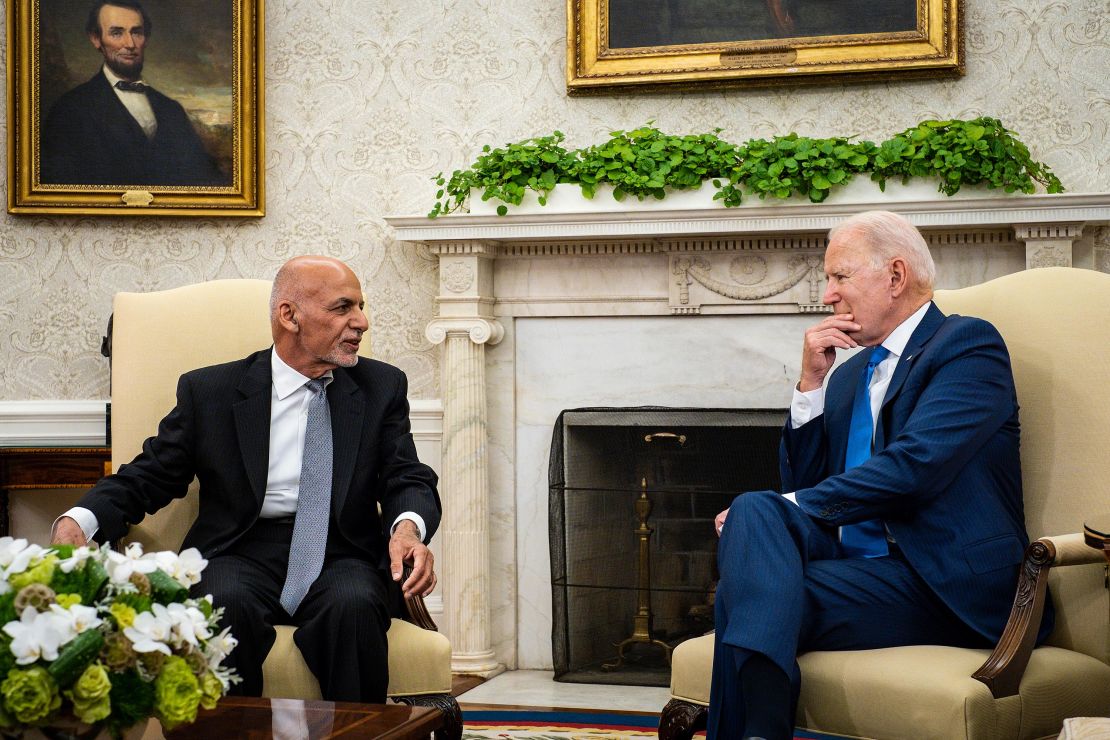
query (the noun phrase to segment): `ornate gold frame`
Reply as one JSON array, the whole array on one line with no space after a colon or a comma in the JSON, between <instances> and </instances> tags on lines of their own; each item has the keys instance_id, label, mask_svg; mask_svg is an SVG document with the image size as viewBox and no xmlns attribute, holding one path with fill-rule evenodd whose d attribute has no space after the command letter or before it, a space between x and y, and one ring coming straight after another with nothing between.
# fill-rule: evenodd
<instances>
[{"instance_id":1,"label":"ornate gold frame","mask_svg":"<svg viewBox=\"0 0 1110 740\"><path fill-rule=\"evenodd\" d=\"M854 36L821 36L707 44L642 47L614 50L609 48L608 0L567 0L567 87L570 94L627 90L669 90L742 85L758 86L852 80L958 76L963 74L962 23L961 0L918 0L918 30L911 32L865 34Z\"/></svg>"},{"instance_id":2,"label":"ornate gold frame","mask_svg":"<svg viewBox=\"0 0 1110 740\"><path fill-rule=\"evenodd\" d=\"M264 34L264 0L232 0L234 16L233 151L233 173L230 187L165 186L139 190L100 185L43 185L39 179L40 114L39 109L39 0L9 0L7 7L7 38L8 212L14 214L189 216L226 216L259 217L264 215L264 101L263 86Z\"/></svg>"}]
</instances>

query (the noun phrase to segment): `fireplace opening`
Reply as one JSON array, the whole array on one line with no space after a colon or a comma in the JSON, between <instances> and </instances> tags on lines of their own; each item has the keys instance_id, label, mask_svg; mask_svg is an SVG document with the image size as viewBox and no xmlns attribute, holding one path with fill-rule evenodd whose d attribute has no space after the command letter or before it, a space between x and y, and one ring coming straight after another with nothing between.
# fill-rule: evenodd
<instances>
[{"instance_id":1,"label":"fireplace opening","mask_svg":"<svg viewBox=\"0 0 1110 740\"><path fill-rule=\"evenodd\" d=\"M779 490L778 443L787 411L640 407L575 409L562 412L554 427L549 470L549 533L552 585L552 646L556 681L667 686L670 678L669 655L675 645L713 629L713 598L717 577L714 517L740 493L756 490Z\"/></svg>"}]
</instances>

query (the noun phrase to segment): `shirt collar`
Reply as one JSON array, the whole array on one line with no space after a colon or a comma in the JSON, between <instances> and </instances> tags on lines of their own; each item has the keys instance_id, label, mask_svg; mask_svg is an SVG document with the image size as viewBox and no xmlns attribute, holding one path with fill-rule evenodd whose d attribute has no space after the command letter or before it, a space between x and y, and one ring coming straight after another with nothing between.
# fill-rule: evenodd
<instances>
[{"instance_id":1,"label":"shirt collar","mask_svg":"<svg viewBox=\"0 0 1110 740\"><path fill-rule=\"evenodd\" d=\"M110 86L115 89L116 83L122 80L119 76L112 72L106 63L102 68L103 73L108 81ZM146 84L141 78L135 82ZM123 90L118 92L124 92Z\"/></svg>"},{"instance_id":2,"label":"shirt collar","mask_svg":"<svg viewBox=\"0 0 1110 740\"><path fill-rule=\"evenodd\" d=\"M283 400L300 389L311 379L292 368L279 357L275 347L271 350L271 365L273 386L278 399ZM325 386L334 378L330 369L320 377L325 380Z\"/></svg>"},{"instance_id":3,"label":"shirt collar","mask_svg":"<svg viewBox=\"0 0 1110 740\"><path fill-rule=\"evenodd\" d=\"M893 356L900 358L903 353L912 335L932 305L932 300L923 305L894 329L882 344Z\"/></svg>"}]
</instances>

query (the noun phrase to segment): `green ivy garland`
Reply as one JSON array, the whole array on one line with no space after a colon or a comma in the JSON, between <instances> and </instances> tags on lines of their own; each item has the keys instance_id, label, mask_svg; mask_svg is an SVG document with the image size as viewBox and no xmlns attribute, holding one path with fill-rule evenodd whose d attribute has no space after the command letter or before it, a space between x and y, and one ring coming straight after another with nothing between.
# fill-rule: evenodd
<instances>
[{"instance_id":1,"label":"green ivy garland","mask_svg":"<svg viewBox=\"0 0 1110 740\"><path fill-rule=\"evenodd\" d=\"M528 190L537 191L539 204L544 206L552 189L559 183L579 184L585 197L593 198L601 184L611 185L617 201L628 197L664 199L667 191L697 189L708 181L718 190L713 197L729 207L739 206L746 194L784 199L797 194L822 203L834 189L846 185L855 175L866 173L884 189L888 179L936 179L939 191L952 196L964 186L980 184L1010 192L1034 193L1039 182L1049 194L1065 190L1048 166L1031 158L1028 148L996 118L982 117L971 120L924 121L879 144L842 138L809 138L795 134L750 140L739 147L719 137L720 128L704 134L670 135L648 124L631 131L613 131L606 142L576 150L566 150L562 131L495 148L486 145L477 160L468 168L454 171L449 179L440 172L434 179L438 187L430 218L462 209L473 191L480 191L482 200L499 199L498 215L506 215L509 205L519 205Z\"/></svg>"}]
</instances>

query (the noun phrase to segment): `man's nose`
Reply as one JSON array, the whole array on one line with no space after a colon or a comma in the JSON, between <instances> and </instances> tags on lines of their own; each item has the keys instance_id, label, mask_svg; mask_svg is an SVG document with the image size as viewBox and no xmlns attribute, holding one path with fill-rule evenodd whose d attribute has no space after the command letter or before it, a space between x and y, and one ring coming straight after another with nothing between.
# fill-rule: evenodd
<instances>
[{"instance_id":1,"label":"man's nose","mask_svg":"<svg viewBox=\"0 0 1110 740\"><path fill-rule=\"evenodd\" d=\"M823 304L827 305L831 305L839 301L839 296L832 283L830 281L826 287L822 300Z\"/></svg>"},{"instance_id":2,"label":"man's nose","mask_svg":"<svg viewBox=\"0 0 1110 740\"><path fill-rule=\"evenodd\" d=\"M352 327L364 332L368 329L368 319L365 311L360 309L356 312L352 323Z\"/></svg>"}]
</instances>

